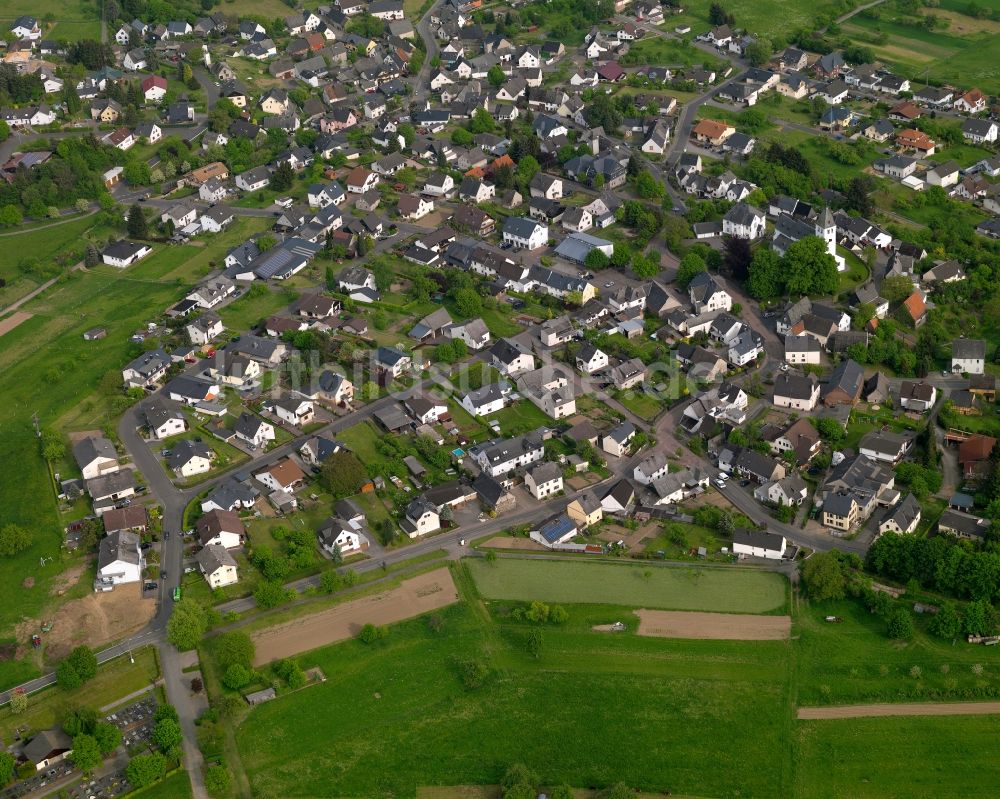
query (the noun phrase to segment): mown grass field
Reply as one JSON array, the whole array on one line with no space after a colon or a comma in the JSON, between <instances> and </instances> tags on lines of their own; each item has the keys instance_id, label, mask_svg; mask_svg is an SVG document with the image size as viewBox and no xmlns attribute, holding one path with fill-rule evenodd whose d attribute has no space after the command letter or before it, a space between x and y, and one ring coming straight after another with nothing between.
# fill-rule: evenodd
<instances>
[{"instance_id":1,"label":"mown grass field","mask_svg":"<svg viewBox=\"0 0 1000 799\"><path fill-rule=\"evenodd\" d=\"M6 434L0 437L0 459L6 464L17 464L18 480L0 480L0 501L5 519L28 527L34 534L35 544L20 555L0 561L0 584L5 586L6 601L0 607L0 631L5 635L22 616L36 616L47 601L50 579L64 568L60 547L62 537L51 480L32 427L32 413L37 413L41 427L62 429L67 415L84 427L101 426L107 418L105 399L97 390L106 372L119 369L127 359L127 337L142 323L179 296L177 286L142 279L142 264L129 277L74 273L24 308L35 315L3 337L0 356L4 377L0 390L0 422ZM81 333L98 324L109 331L106 339L85 343ZM33 588L22 585L26 577L35 578ZM40 568L39 557L54 559Z\"/></svg>"},{"instance_id":2,"label":"mown grass field","mask_svg":"<svg viewBox=\"0 0 1000 799\"><path fill-rule=\"evenodd\" d=\"M508 764L521 760L539 772L544 782L603 786L620 779L647 789L710 796L781 796L788 779L783 749L773 743L788 740L788 726L782 706L787 674L787 643L706 645L598 635L585 627L545 628L543 651L537 660L523 650L524 627L499 624L465 604L442 611L443 628L435 634L421 618L393 627L388 638L373 647L351 641L301 657L304 666L320 665L328 681L256 708L236 732L239 746L255 795L305 796L413 797L419 785L495 784ZM491 670L484 686L467 691L460 678L459 661L481 658ZM704 758L710 751L714 767L705 769Z\"/></svg>"},{"instance_id":3,"label":"mown grass field","mask_svg":"<svg viewBox=\"0 0 1000 799\"><path fill-rule=\"evenodd\" d=\"M40 2L26 3L21 0L0 0L0 20L6 30L10 23L20 15L29 14L38 18L43 30L43 37L73 41L86 38L100 40L100 5L82 0L70 0L66 3L61 3L56 0L40 0ZM46 27L42 21L47 13L52 13L55 21L52 27Z\"/></svg>"},{"instance_id":4,"label":"mown grass field","mask_svg":"<svg viewBox=\"0 0 1000 799\"><path fill-rule=\"evenodd\" d=\"M996 716L880 718L799 722L795 732L794 796L800 799L935 799L942 797L994 797L1000 773L1000 759L996 758L994 743L1000 733L1000 717Z\"/></svg>"},{"instance_id":5,"label":"mown grass field","mask_svg":"<svg viewBox=\"0 0 1000 799\"><path fill-rule=\"evenodd\" d=\"M192 795L189 775L182 769L172 774L163 781L134 795L139 796L160 799L190 799Z\"/></svg>"},{"instance_id":6,"label":"mown grass field","mask_svg":"<svg viewBox=\"0 0 1000 799\"><path fill-rule=\"evenodd\" d=\"M559 603L599 603L639 608L747 613L764 613L783 610L786 604L786 580L774 573L720 569L672 568L579 561L551 562L527 559L502 559L492 564L475 558L467 563L482 596L489 599L554 602Z\"/></svg>"}]
</instances>

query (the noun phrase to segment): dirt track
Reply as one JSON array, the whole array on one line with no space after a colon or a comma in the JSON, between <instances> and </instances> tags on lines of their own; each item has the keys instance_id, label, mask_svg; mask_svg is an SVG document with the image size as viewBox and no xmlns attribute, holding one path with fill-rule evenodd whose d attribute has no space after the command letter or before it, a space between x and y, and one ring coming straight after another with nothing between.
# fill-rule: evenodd
<instances>
[{"instance_id":1,"label":"dirt track","mask_svg":"<svg viewBox=\"0 0 1000 799\"><path fill-rule=\"evenodd\" d=\"M638 634L643 636L692 639L737 640L785 640L790 636L791 622L790 617L696 612L677 612L640 609L635 612L640 620Z\"/></svg>"},{"instance_id":2,"label":"dirt track","mask_svg":"<svg viewBox=\"0 0 1000 799\"><path fill-rule=\"evenodd\" d=\"M1 337L32 317L31 313L17 311L0 321L0 335Z\"/></svg>"},{"instance_id":3,"label":"dirt track","mask_svg":"<svg viewBox=\"0 0 1000 799\"><path fill-rule=\"evenodd\" d=\"M817 720L903 716L939 716L1000 714L1000 702L967 702L963 703L921 703L899 704L879 704L798 708L797 717L801 720Z\"/></svg>"},{"instance_id":4,"label":"dirt track","mask_svg":"<svg viewBox=\"0 0 1000 799\"><path fill-rule=\"evenodd\" d=\"M268 628L252 636L256 647L255 665L260 665L350 638L357 634L364 624L371 623L379 625L397 622L452 604L458 600L458 594L448 568L442 568L404 581L399 587L384 593L347 602L326 610Z\"/></svg>"}]
</instances>

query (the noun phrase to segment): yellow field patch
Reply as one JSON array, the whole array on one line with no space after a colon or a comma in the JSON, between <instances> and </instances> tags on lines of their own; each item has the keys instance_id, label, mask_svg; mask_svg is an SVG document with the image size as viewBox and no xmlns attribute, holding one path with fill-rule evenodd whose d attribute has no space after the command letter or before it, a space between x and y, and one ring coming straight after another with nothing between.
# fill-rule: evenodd
<instances>
[{"instance_id":1,"label":"yellow field patch","mask_svg":"<svg viewBox=\"0 0 1000 799\"><path fill-rule=\"evenodd\" d=\"M950 35L975 37L981 34L1000 34L1000 22L988 19L977 19L958 12L939 8L935 8L928 11L937 17L948 21L948 27L940 29Z\"/></svg>"}]
</instances>

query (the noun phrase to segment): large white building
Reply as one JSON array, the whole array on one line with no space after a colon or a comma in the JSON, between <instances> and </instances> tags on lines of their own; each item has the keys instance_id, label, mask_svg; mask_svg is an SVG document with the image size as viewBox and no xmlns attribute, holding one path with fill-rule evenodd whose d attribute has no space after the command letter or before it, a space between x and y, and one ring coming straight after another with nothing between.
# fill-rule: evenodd
<instances>
[{"instance_id":1,"label":"large white building","mask_svg":"<svg viewBox=\"0 0 1000 799\"><path fill-rule=\"evenodd\" d=\"M739 556L750 557L757 557L769 559L780 559L784 556L786 549L786 541L784 537L773 533L762 531L739 529L734 532L733 553Z\"/></svg>"},{"instance_id":2,"label":"large white building","mask_svg":"<svg viewBox=\"0 0 1000 799\"><path fill-rule=\"evenodd\" d=\"M122 584L140 582L144 565L139 535L127 530L119 530L102 539L99 551L96 577L94 586L96 591L109 591Z\"/></svg>"}]
</instances>

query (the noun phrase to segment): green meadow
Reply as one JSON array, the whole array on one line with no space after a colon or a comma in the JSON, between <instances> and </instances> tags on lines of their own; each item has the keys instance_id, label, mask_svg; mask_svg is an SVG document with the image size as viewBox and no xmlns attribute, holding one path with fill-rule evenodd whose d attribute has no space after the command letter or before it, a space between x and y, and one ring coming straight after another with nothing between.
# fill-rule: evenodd
<instances>
[{"instance_id":1,"label":"green meadow","mask_svg":"<svg viewBox=\"0 0 1000 799\"><path fill-rule=\"evenodd\" d=\"M559 603L601 603L641 608L746 613L764 613L785 610L787 581L779 574L746 570L665 567L578 561L551 562L540 560L503 558L492 564L480 559L469 560L468 567L482 596L489 599L520 600L536 600Z\"/></svg>"}]
</instances>

